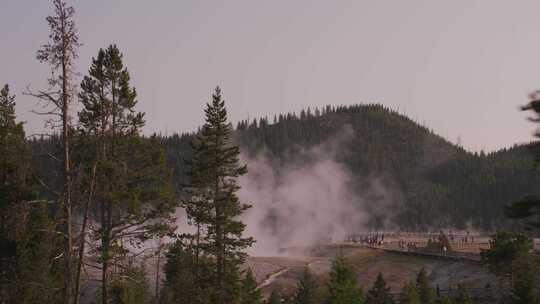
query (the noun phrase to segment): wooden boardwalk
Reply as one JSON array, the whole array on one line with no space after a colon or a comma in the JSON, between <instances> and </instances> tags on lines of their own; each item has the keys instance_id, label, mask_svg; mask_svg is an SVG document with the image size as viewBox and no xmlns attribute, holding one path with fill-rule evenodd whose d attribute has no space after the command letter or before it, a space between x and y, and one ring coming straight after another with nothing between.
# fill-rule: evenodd
<instances>
[{"instance_id":1,"label":"wooden boardwalk","mask_svg":"<svg viewBox=\"0 0 540 304\"><path fill-rule=\"evenodd\" d=\"M427 250L423 248L409 249L402 249L393 247L381 246L374 246L366 245L366 247L374 249L383 250L387 252L395 253L404 255L424 257L443 259L456 261L467 262L478 264L481 259L479 254L475 253L453 251L444 253L442 252L436 252Z\"/></svg>"}]
</instances>

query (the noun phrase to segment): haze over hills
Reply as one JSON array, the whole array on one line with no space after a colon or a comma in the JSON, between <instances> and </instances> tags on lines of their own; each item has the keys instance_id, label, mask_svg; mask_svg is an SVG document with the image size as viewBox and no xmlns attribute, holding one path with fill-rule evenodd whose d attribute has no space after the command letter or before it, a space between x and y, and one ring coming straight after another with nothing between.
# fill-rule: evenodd
<instances>
[{"instance_id":1,"label":"haze over hills","mask_svg":"<svg viewBox=\"0 0 540 304\"><path fill-rule=\"evenodd\" d=\"M524 193L534 193L540 175L534 171L533 157L525 146L518 145L488 154L469 152L436 134L405 116L378 104L329 107L320 110L306 110L298 114L286 114L238 123L234 137L241 147L249 172L242 184L242 198L256 204L256 213L248 223L260 240L260 232L257 227L264 227L264 235L282 236L294 243L299 239L311 238L323 231L330 236L360 229L399 229L421 231L443 228L492 230L513 224L501 213L503 206L522 197ZM182 159L189 159L191 135L174 135L161 138L167 150L169 162L175 169L175 175L178 180L184 179L185 164ZM306 222L311 228L295 237L289 232L305 227Z\"/></svg>"},{"instance_id":2,"label":"haze over hills","mask_svg":"<svg viewBox=\"0 0 540 304\"><path fill-rule=\"evenodd\" d=\"M328 106L323 109L304 110L299 114L288 114L237 123L232 139L241 146L242 160L248 167L248 174L241 179L241 200L257 205L245 215L249 233L258 239L253 252L262 253L275 252L278 248L331 240L341 240L346 234L356 231L394 229L413 231L437 230L441 228L479 230L489 232L515 224L504 216L502 207L528 194L536 193L535 187L540 181L540 174L534 170L534 158L525 146L519 145L487 154L468 151L452 143L404 115L378 104L348 106ZM188 180L186 163L191 159L193 134L176 134L169 136L159 136L167 152L167 157L179 195ZM51 182L56 178L53 161L39 152L54 149L42 147L56 142L33 141L34 153L41 175Z\"/></svg>"}]
</instances>

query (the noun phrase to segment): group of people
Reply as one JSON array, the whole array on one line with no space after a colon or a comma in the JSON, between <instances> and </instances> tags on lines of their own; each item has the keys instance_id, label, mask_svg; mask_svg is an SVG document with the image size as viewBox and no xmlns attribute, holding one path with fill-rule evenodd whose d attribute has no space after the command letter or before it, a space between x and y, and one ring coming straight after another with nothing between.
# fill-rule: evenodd
<instances>
[{"instance_id":1,"label":"group of people","mask_svg":"<svg viewBox=\"0 0 540 304\"><path fill-rule=\"evenodd\" d=\"M474 243L474 235L471 234L470 231L466 230L465 234L458 235L460 234L455 234L450 230L449 234L449 238L451 242L471 243Z\"/></svg>"},{"instance_id":2,"label":"group of people","mask_svg":"<svg viewBox=\"0 0 540 304\"><path fill-rule=\"evenodd\" d=\"M415 251L417 248L418 250L417 242L406 241L404 240L399 240L398 242L398 246L400 250L413 251Z\"/></svg>"},{"instance_id":3,"label":"group of people","mask_svg":"<svg viewBox=\"0 0 540 304\"><path fill-rule=\"evenodd\" d=\"M348 237L348 241L365 245L372 246L382 246L384 242L385 237L384 233L380 234L376 233L377 234L356 235L352 235Z\"/></svg>"},{"instance_id":4,"label":"group of people","mask_svg":"<svg viewBox=\"0 0 540 304\"><path fill-rule=\"evenodd\" d=\"M475 237L468 230L463 232L455 232L451 230L446 233L442 230L438 232L415 233L399 232L376 233L354 234L348 236L347 241L357 243L369 246L375 246L379 247L389 243L396 245L399 250L415 251L424 247L431 247L428 249L433 249L437 247L438 251L445 252L450 251L451 243L472 243L475 241ZM422 246L427 238L427 246Z\"/></svg>"}]
</instances>

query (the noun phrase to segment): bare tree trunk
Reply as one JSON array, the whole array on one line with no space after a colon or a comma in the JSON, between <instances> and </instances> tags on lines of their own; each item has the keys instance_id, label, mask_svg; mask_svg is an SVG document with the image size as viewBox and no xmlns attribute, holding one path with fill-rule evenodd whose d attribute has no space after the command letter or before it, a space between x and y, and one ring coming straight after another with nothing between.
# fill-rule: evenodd
<instances>
[{"instance_id":1,"label":"bare tree trunk","mask_svg":"<svg viewBox=\"0 0 540 304\"><path fill-rule=\"evenodd\" d=\"M161 268L160 270L161 254L162 244L162 240L163 239L159 238L158 245L157 259L156 266L155 289L155 303L159 303L159 296L160 274Z\"/></svg>"},{"instance_id":2,"label":"bare tree trunk","mask_svg":"<svg viewBox=\"0 0 540 304\"><path fill-rule=\"evenodd\" d=\"M50 84L55 88L53 92L40 91L36 94L28 93L47 103L47 107L51 103L55 108L42 114L47 115L57 115L61 118L62 158L62 191L58 196L59 210L57 214L60 228L63 235L63 285L62 296L64 304L72 304L72 281L73 277L72 268L72 186L70 150L71 135L70 130L70 109L69 105L71 100L70 91L71 87L70 83L72 74L73 62L77 57L77 49L80 45L75 24L73 20L75 11L72 7L68 7L63 0L53 0L54 14L46 18L51 31L49 43L42 46L37 53L37 59L41 62L47 62L51 66L52 76L48 79ZM59 85L58 92L56 86Z\"/></svg>"},{"instance_id":3,"label":"bare tree trunk","mask_svg":"<svg viewBox=\"0 0 540 304\"><path fill-rule=\"evenodd\" d=\"M108 302L108 275L107 275L109 263L109 252L108 243L109 241L107 237L102 237L102 302L103 304L107 304Z\"/></svg>"},{"instance_id":4,"label":"bare tree trunk","mask_svg":"<svg viewBox=\"0 0 540 304\"><path fill-rule=\"evenodd\" d=\"M63 221L64 242L64 303L69 304L71 303L72 293L72 267L71 263L72 237L72 229L71 224L72 220L71 215L71 170L70 166L69 115L69 110L68 85L66 65L65 60L62 63L62 101L63 143L63 172L64 184L63 203L64 223Z\"/></svg>"},{"instance_id":5,"label":"bare tree trunk","mask_svg":"<svg viewBox=\"0 0 540 304\"><path fill-rule=\"evenodd\" d=\"M101 239L102 241L102 304L108 304L108 290L109 276L110 256L111 233L112 217L111 219L112 212L110 204L106 206L101 205L102 235Z\"/></svg>"},{"instance_id":6,"label":"bare tree trunk","mask_svg":"<svg viewBox=\"0 0 540 304\"><path fill-rule=\"evenodd\" d=\"M77 270L76 274L75 283L74 304L78 304L80 301L80 286L82 265L84 260L84 255L86 235L86 230L88 222L89 213L90 207L92 203L95 186L96 171L97 163L98 162L94 162L92 169L92 175L90 184L89 195L87 202L85 206L84 215L80 236L80 242L78 255Z\"/></svg>"},{"instance_id":7,"label":"bare tree trunk","mask_svg":"<svg viewBox=\"0 0 540 304\"><path fill-rule=\"evenodd\" d=\"M110 206L105 206L105 202L102 202L101 208L101 243L102 273L102 304L108 304L108 277L109 255L109 246L110 242L109 237L109 222L108 207Z\"/></svg>"},{"instance_id":8,"label":"bare tree trunk","mask_svg":"<svg viewBox=\"0 0 540 304\"><path fill-rule=\"evenodd\" d=\"M108 294L107 279L108 263L109 262L104 260L102 263L102 282L105 282L103 283L102 284L102 302L103 304L107 304L108 302Z\"/></svg>"},{"instance_id":9,"label":"bare tree trunk","mask_svg":"<svg viewBox=\"0 0 540 304\"><path fill-rule=\"evenodd\" d=\"M195 272L195 278L197 282L198 280L198 275L200 250L200 236L201 224L197 222L196 235L196 239L195 258L195 265L196 263Z\"/></svg>"},{"instance_id":10,"label":"bare tree trunk","mask_svg":"<svg viewBox=\"0 0 540 304\"><path fill-rule=\"evenodd\" d=\"M217 285L218 291L217 304L225 304L224 293L225 286L224 285L224 272L223 237L222 209L218 200L219 179L216 177L214 200L216 203L215 209L216 211L216 225L215 229L216 237L216 245L217 279Z\"/></svg>"},{"instance_id":11,"label":"bare tree trunk","mask_svg":"<svg viewBox=\"0 0 540 304\"><path fill-rule=\"evenodd\" d=\"M102 206L102 214L101 218L102 222L102 294L102 304L108 304L108 282L109 278L107 272L109 267L110 251L110 240L112 225L112 209L110 203L105 206ZM112 128L111 137L111 160L115 162L115 151L116 129L116 88L114 78L111 83L112 103L112 121L111 130ZM112 178L113 177L109 176L109 189L111 193L114 189Z\"/></svg>"},{"instance_id":12,"label":"bare tree trunk","mask_svg":"<svg viewBox=\"0 0 540 304\"><path fill-rule=\"evenodd\" d=\"M215 173L214 180L214 195L215 221L215 226L216 242L215 247L216 253L217 275L217 289L218 287L217 302L219 304L225 304L224 293L224 262L223 247L223 229L222 216L223 208L221 208L219 200L219 177L217 174L217 168L214 168ZM217 148L219 145L217 136L214 143ZM215 159L218 160L218 155L214 155Z\"/></svg>"}]
</instances>

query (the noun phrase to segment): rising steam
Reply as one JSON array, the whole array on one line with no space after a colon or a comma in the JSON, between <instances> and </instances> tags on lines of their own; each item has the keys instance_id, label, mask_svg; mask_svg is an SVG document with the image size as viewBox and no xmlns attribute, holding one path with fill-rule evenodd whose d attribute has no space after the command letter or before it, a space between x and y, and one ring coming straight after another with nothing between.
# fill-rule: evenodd
<instances>
[{"instance_id":1,"label":"rising steam","mask_svg":"<svg viewBox=\"0 0 540 304\"><path fill-rule=\"evenodd\" d=\"M391 223L392 215L395 211L395 194L387 189L388 181L381 178L354 176L340 160L342 155L347 154L347 145L354 134L353 128L346 124L338 134L320 144L307 149L303 149L278 160L265 149L251 157L242 152L241 161L248 165L248 174L240 178L241 189L239 195L240 201L254 205L241 217L247 226L244 235L254 237L256 242L247 253L258 256L271 256L289 254L287 248L307 246L325 243L342 241L349 233L388 227ZM194 227L188 226L184 209L178 208L177 213L179 231L185 232L192 231ZM372 224L375 219L377 224Z\"/></svg>"},{"instance_id":2,"label":"rising steam","mask_svg":"<svg viewBox=\"0 0 540 304\"><path fill-rule=\"evenodd\" d=\"M248 164L249 173L240 180L241 188L239 195L242 202L250 202L254 205L243 218L247 226L246 235L253 236L257 241L249 253L256 255L277 255L284 247L303 246L332 241L342 241L348 233L359 230L366 224L367 218L366 213L362 211L364 203L362 198L355 194L351 173L335 159L345 141L353 135L353 129L347 125L336 137L310 149L302 151L290 158L294 160L279 164L266 152L261 152L254 157L243 156L243 161Z\"/></svg>"}]
</instances>

